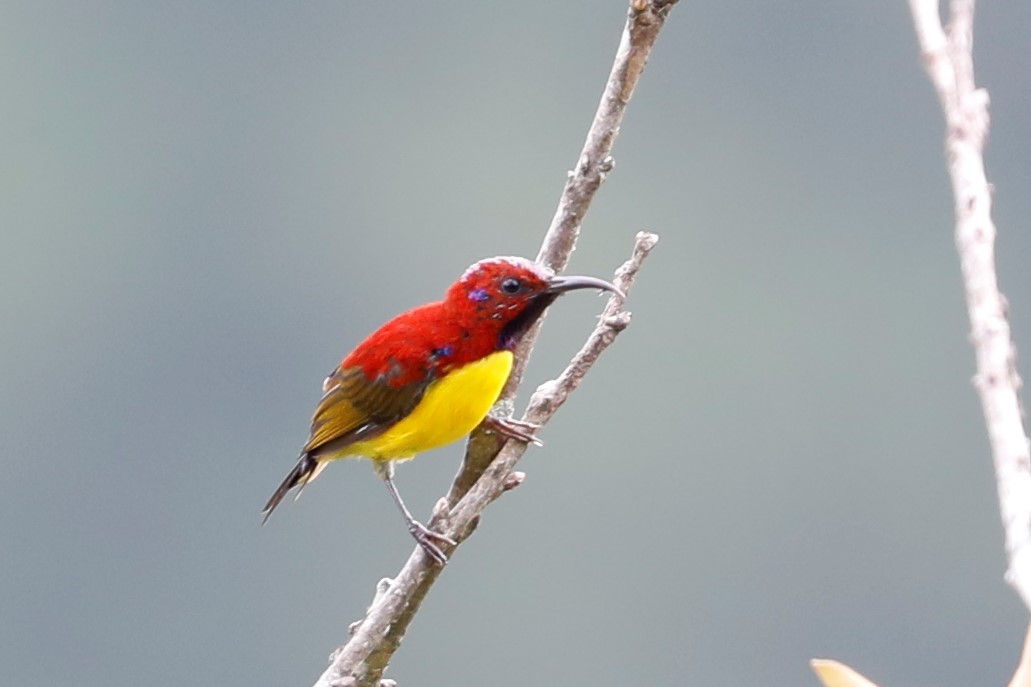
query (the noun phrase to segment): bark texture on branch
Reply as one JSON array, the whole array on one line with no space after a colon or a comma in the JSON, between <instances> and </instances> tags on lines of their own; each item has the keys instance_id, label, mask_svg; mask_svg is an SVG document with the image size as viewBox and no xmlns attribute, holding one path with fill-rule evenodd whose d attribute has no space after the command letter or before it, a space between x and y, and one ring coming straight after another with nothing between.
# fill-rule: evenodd
<instances>
[{"instance_id":1,"label":"bark texture on branch","mask_svg":"<svg viewBox=\"0 0 1031 687\"><path fill-rule=\"evenodd\" d=\"M612 168L611 150L625 109L666 18L676 0L631 0L625 29L598 109L576 166L570 172L556 212L537 259L559 272L565 267L574 248L582 221L594 195ZM383 687L392 682L381 677L425 596L442 570L417 545L396 578L381 580L365 617L351 626L351 638L330 657L330 665L316 683L316 687ZM447 496L438 501L428 526L460 543L474 531L483 510L503 493L516 487L522 480L522 475L511 470L527 448L524 443L504 440L480 428L472 434L462 466ZM577 386L592 364L630 322L630 314L622 310L622 299L612 295L593 333L560 376L541 386L533 396L524 420L544 425ZM641 265L657 241L655 234L638 233L631 258L616 273L615 284L627 294ZM539 329L539 323L525 337L516 354L515 367L499 403L509 410Z\"/></svg>"},{"instance_id":2,"label":"bark texture on branch","mask_svg":"<svg viewBox=\"0 0 1031 687\"><path fill-rule=\"evenodd\" d=\"M997 283L994 249L996 229L991 217L991 189L984 170L983 151L989 128L988 93L975 85L972 56L974 0L951 0L948 27L942 27L938 0L909 0L926 68L939 98L946 119L946 159L953 190L956 222L955 238L960 257L977 366L974 384L980 397L990 439L1009 566L1005 579L1016 589L1027 607L1031 609L1031 460L1018 391L1022 383L1015 368L1016 352L1007 317L1007 303Z\"/></svg>"}]
</instances>

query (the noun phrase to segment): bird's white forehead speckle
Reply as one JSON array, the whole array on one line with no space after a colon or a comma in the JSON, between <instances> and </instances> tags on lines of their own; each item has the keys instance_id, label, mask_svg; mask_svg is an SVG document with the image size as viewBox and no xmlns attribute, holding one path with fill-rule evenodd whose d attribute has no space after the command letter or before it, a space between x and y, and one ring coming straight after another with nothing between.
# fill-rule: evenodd
<instances>
[{"instance_id":1,"label":"bird's white forehead speckle","mask_svg":"<svg viewBox=\"0 0 1031 687\"><path fill-rule=\"evenodd\" d=\"M551 270L543 265L522 257L516 256L499 256L478 261L469 267L460 277L460 281L464 282L476 275L480 270L488 265L502 263L533 272L542 279L547 280L554 276Z\"/></svg>"}]
</instances>

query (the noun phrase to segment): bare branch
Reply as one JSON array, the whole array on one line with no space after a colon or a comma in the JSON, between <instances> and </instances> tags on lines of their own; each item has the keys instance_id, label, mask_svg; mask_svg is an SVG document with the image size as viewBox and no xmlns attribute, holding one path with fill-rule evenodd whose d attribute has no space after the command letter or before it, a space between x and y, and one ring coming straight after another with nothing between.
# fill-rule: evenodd
<instances>
[{"instance_id":1,"label":"bare branch","mask_svg":"<svg viewBox=\"0 0 1031 687\"><path fill-rule=\"evenodd\" d=\"M1009 687L1031 687L1031 626L1029 626L1023 647L1022 654L1017 668L1009 684Z\"/></svg>"},{"instance_id":2,"label":"bare branch","mask_svg":"<svg viewBox=\"0 0 1031 687\"><path fill-rule=\"evenodd\" d=\"M1007 318L1007 301L999 290L995 268L994 245L996 229L991 217L991 190L984 171L983 151L989 127L988 92L975 86L972 57L974 0L950 0L950 20L947 30L942 28L938 0L909 0L927 71L937 92L946 119L946 159L953 189L956 221L955 239L959 251L977 365L974 381L982 403L993 456L1009 567L1005 578L1017 590L1027 607L1031 609L1031 459L1018 390L1022 384L1015 367L1016 352Z\"/></svg>"},{"instance_id":3,"label":"bare branch","mask_svg":"<svg viewBox=\"0 0 1031 687\"><path fill-rule=\"evenodd\" d=\"M610 154L625 109L666 18L676 0L631 0L627 21L608 82L575 169L571 172L537 260L561 272L574 249L582 220L595 194L613 165ZM430 560L417 546L395 579L381 582L365 618L351 627L351 639L330 658L330 665L317 682L315 687L384 687L382 675L418 609L442 568ZM447 497L438 500L429 527L461 543L476 527L483 509L504 492L517 487L523 476L511 470L527 448L522 442L505 441L489 432L477 429L471 436L464 463ZM630 314L622 310L622 299L611 296L595 330L564 372L556 379L541 386L533 396L524 420L544 425L579 383L601 353L630 322ZM643 261L658 239L654 234L639 233L631 259L616 273L616 285L627 293ZM525 337L516 354L516 365L499 402L509 410L539 329L539 322Z\"/></svg>"}]
</instances>

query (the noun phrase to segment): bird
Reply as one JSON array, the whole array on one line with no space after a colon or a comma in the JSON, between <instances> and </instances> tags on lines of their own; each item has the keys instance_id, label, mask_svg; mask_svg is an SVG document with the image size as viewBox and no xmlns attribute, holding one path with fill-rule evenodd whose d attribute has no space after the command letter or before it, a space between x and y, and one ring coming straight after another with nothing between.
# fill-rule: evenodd
<instances>
[{"instance_id":1,"label":"bird","mask_svg":"<svg viewBox=\"0 0 1031 687\"><path fill-rule=\"evenodd\" d=\"M599 278L558 275L545 265L524 258L500 256L474 262L447 290L441 300L415 307L391 319L361 342L324 380L322 396L313 413L309 434L295 465L262 508L263 524L291 489L298 488L297 495L334 460L350 457L368 457L402 514L411 535L432 559L442 566L448 561L441 544L456 546L456 542L418 522L408 510L394 482L394 464L464 437L482 423L505 437L535 443L535 425L489 414L513 369L513 351L529 329L561 294L575 289L596 289L624 296L616 286Z\"/></svg>"}]
</instances>

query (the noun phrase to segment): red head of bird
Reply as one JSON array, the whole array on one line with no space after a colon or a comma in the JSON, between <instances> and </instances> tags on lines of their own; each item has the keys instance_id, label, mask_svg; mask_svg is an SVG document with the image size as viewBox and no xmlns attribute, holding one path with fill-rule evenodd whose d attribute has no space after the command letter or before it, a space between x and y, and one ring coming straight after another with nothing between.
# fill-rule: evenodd
<instances>
[{"instance_id":1,"label":"red head of bird","mask_svg":"<svg viewBox=\"0 0 1031 687\"><path fill-rule=\"evenodd\" d=\"M443 300L418 307L397 316L371 335L342 361L341 368L360 366L370 378L381 378L391 387L401 387L423 379L438 377L457 367L479 360L494 352L514 349L525 333L559 295L573 289L593 288L621 293L611 284L597 278L556 276L547 266L519 257L494 257L474 263L447 290Z\"/></svg>"}]
</instances>

